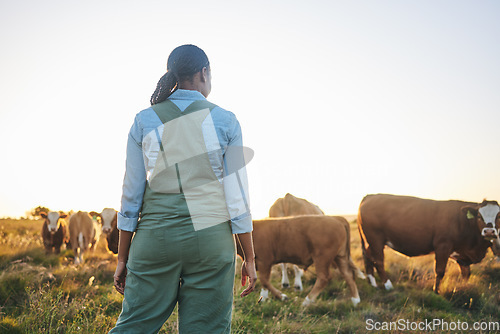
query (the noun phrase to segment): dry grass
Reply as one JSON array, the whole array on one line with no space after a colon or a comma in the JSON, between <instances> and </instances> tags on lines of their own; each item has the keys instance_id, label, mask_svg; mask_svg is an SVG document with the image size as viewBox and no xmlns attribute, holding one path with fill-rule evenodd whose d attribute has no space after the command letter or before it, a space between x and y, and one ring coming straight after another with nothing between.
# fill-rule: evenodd
<instances>
[{"instance_id":1,"label":"dry grass","mask_svg":"<svg viewBox=\"0 0 500 334\"><path fill-rule=\"evenodd\" d=\"M442 286L440 297L431 291L434 280L432 255L412 259L401 256L390 250L386 250L386 268L395 288L392 292L373 288L365 281L356 279L362 301L356 308L352 306L345 282L336 271L332 269L333 279L314 305L307 308L301 307L302 301L310 290L315 281L314 266L304 276L304 292L297 292L292 289L283 290L290 298L286 301L272 300L258 303L258 292L243 299L238 296L242 289L239 285L239 273L235 279L235 299L233 317L233 333L367 333L367 321L386 322L395 322L401 319L415 322L436 319L467 322L470 326L477 321L500 321L500 265L490 252L480 264L472 265L472 276L468 283L462 281L456 264L450 261ZM103 239L99 243L95 252L87 256L84 264L77 267L73 265L72 250L64 250L58 255L45 255L41 242L41 221L27 221L0 220L0 333L103 333L112 328L120 312L122 297L112 288L112 277L115 267L115 256L106 252ZM362 268L362 258L357 228L354 221L351 226L352 255L355 263ZM177 325L175 313L159 333L175 333ZM280 273L274 269L271 281L278 287L280 282ZM385 333L399 333L401 330L389 330ZM481 331L485 333L496 331Z\"/></svg>"}]
</instances>

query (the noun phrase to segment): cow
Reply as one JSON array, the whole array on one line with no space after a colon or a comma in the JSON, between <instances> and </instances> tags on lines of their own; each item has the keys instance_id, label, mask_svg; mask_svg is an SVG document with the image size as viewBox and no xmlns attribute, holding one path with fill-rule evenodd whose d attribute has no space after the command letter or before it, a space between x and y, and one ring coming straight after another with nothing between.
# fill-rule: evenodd
<instances>
[{"instance_id":1,"label":"cow","mask_svg":"<svg viewBox=\"0 0 500 334\"><path fill-rule=\"evenodd\" d=\"M71 216L69 224L70 238L71 245L74 253L74 263L77 265L83 262L83 253L89 249L93 251L99 239L100 233L97 222L94 222L88 212L79 211Z\"/></svg>"},{"instance_id":2,"label":"cow","mask_svg":"<svg viewBox=\"0 0 500 334\"><path fill-rule=\"evenodd\" d=\"M283 198L279 198L274 202L269 211L269 217L280 217L306 215L324 215L324 212L317 206L304 199L296 197L288 192ZM295 264L293 267L295 279L294 282L294 287L302 292L303 287L301 279L304 271L297 266ZM289 287L289 280L285 262L280 264L282 271L282 287Z\"/></svg>"},{"instance_id":3,"label":"cow","mask_svg":"<svg viewBox=\"0 0 500 334\"><path fill-rule=\"evenodd\" d=\"M42 228L42 238L45 250L47 254L53 252L57 254L60 253L60 249L62 244L68 241L68 232L66 222L64 219L68 215L55 212L51 211L47 213L43 212L39 213L41 217L45 219Z\"/></svg>"},{"instance_id":4,"label":"cow","mask_svg":"<svg viewBox=\"0 0 500 334\"><path fill-rule=\"evenodd\" d=\"M107 245L107 249L116 255L118 253L119 235L119 231L117 228L117 210L110 208L104 208L101 213L94 212L90 212L90 215L94 217L99 217L102 225L102 234L106 235Z\"/></svg>"},{"instance_id":5,"label":"cow","mask_svg":"<svg viewBox=\"0 0 500 334\"><path fill-rule=\"evenodd\" d=\"M314 302L319 294L326 286L331 278L329 269L334 263L338 267L350 290L352 303L357 306L360 300L354 277L354 271L349 267L350 251L350 230L344 217L309 215L305 216L278 218L268 218L261 220L254 220L253 238L256 266L262 286L270 291L277 298L284 300L288 297L270 284L270 273L272 265L285 262L295 264L307 268L314 263L316 269L317 279L311 291L305 299L302 305L306 306ZM243 258L241 246L237 242L237 254Z\"/></svg>"},{"instance_id":6,"label":"cow","mask_svg":"<svg viewBox=\"0 0 500 334\"><path fill-rule=\"evenodd\" d=\"M316 205L304 199L296 197L288 192L284 197L276 200L269 210L269 217L283 217L290 216L313 215L324 215L324 212ZM303 270L298 267L299 266L293 265L295 277L294 287L302 292L303 288L301 278L303 275ZM282 287L289 287L289 281L285 264L281 263L282 273ZM354 264L351 259L349 265L356 272L357 276L364 279L365 277L363 273ZM349 227L348 222L346 227Z\"/></svg>"},{"instance_id":7,"label":"cow","mask_svg":"<svg viewBox=\"0 0 500 334\"><path fill-rule=\"evenodd\" d=\"M294 195L288 193L282 198L277 199L271 207L269 211L269 217L283 217L287 216L310 215L324 215L324 212L316 205L304 199L295 197Z\"/></svg>"},{"instance_id":8,"label":"cow","mask_svg":"<svg viewBox=\"0 0 500 334\"><path fill-rule=\"evenodd\" d=\"M480 262L485 256L489 247L494 248L498 240L498 229L500 225L500 207L496 201L485 201L481 203L465 202L456 200L440 201L413 197L384 194L366 195L360 204L357 220L366 272L372 286L377 287L374 275L375 267L385 288L389 290L393 287L384 269L384 247L387 246L400 253L410 257L435 253L435 283L433 289L435 293L439 293L439 288L449 257L457 262L461 270L462 277L466 280L470 277L470 265Z\"/></svg>"}]
</instances>

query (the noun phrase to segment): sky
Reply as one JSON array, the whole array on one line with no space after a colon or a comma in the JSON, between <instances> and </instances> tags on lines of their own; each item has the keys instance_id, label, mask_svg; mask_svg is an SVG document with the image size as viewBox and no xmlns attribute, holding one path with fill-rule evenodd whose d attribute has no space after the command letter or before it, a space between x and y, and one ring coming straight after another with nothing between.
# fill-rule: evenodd
<instances>
[{"instance_id":1,"label":"sky","mask_svg":"<svg viewBox=\"0 0 500 334\"><path fill-rule=\"evenodd\" d=\"M242 127L244 145L253 149L255 156L247 167L253 218L265 218L272 203L287 193L309 200L329 214L355 214L362 198L369 193L390 193L443 200L452 199L481 202L483 198L500 200L500 3L496 1L427 0L419 1L217 1L46 0L0 1L0 217L19 217L40 204L53 210L101 210L106 207L120 208L127 136L135 115L149 106L149 99L164 71L169 53L179 44L196 44L208 54L212 72L212 91L208 99L236 115Z\"/></svg>"}]
</instances>

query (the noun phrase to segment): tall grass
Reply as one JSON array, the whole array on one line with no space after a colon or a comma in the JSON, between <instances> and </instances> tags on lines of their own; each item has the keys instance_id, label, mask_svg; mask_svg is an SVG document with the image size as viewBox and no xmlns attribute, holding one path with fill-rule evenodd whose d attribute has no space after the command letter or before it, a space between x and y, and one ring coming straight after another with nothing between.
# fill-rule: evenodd
<instances>
[{"instance_id":1,"label":"tall grass","mask_svg":"<svg viewBox=\"0 0 500 334\"><path fill-rule=\"evenodd\" d=\"M440 319L448 322L459 321L471 324L475 322L500 322L500 265L490 252L480 264L472 266L472 274L469 282L462 282L457 264L449 262L446 275L441 285L441 296L431 292L434 281L433 266L433 255L409 259L386 249L386 268L395 288L390 291L375 289L364 280L356 279L362 301L356 308L352 306L346 284L337 271L332 269L332 280L312 306L305 308L300 305L315 281L315 271L313 266L304 275L304 292L298 292L292 289L283 290L289 297L287 301L271 300L259 303L259 294L255 293L245 298L240 298L239 273L235 279L235 297L232 328L234 333L242 334L267 333L366 333L368 322L388 323L403 320L413 322ZM41 221L28 221L0 220L0 333L104 333L113 327L120 312L122 297L113 289L112 280L116 258L105 250L104 240L100 241L95 252L87 255L85 263L77 267L73 265L73 255L71 250L64 250L58 255L45 255L40 238ZM362 268L361 250L355 222L351 222L352 254L356 264ZM160 333L177 333L176 310L173 315L162 328ZM272 283L278 287L281 277L276 268L272 275ZM388 330L383 333L399 333L401 330ZM495 333L495 330L485 330L480 333Z\"/></svg>"}]
</instances>

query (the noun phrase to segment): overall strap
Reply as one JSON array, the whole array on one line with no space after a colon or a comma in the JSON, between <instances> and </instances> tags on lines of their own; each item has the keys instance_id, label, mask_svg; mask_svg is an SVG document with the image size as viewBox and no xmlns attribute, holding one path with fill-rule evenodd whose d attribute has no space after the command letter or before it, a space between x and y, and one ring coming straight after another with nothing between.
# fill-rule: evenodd
<instances>
[{"instance_id":1,"label":"overall strap","mask_svg":"<svg viewBox=\"0 0 500 334\"><path fill-rule=\"evenodd\" d=\"M193 102L183 111L180 110L175 103L168 99L151 107L155 112L163 123L166 123L174 119L187 114L207 108L211 110L216 107L216 105L206 100L197 100Z\"/></svg>"},{"instance_id":2,"label":"overall strap","mask_svg":"<svg viewBox=\"0 0 500 334\"><path fill-rule=\"evenodd\" d=\"M211 112L212 110L212 109L216 107L216 105L206 100L196 100L186 108L183 114L186 114L208 108Z\"/></svg>"}]
</instances>

